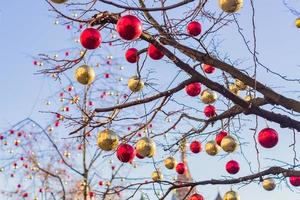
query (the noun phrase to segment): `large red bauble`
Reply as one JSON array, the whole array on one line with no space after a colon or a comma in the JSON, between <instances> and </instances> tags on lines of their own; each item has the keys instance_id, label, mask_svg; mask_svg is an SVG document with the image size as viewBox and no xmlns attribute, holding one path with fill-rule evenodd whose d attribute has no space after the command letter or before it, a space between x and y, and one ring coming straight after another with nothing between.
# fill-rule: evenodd
<instances>
[{"instance_id":1,"label":"large red bauble","mask_svg":"<svg viewBox=\"0 0 300 200\"><path fill-rule=\"evenodd\" d=\"M185 87L186 93L190 96L194 97L199 95L201 92L201 84L196 82L197 83L191 83Z\"/></svg>"},{"instance_id":2,"label":"large red bauble","mask_svg":"<svg viewBox=\"0 0 300 200\"><path fill-rule=\"evenodd\" d=\"M215 69L213 66L206 64L204 64L203 67L204 72L208 74L210 74L214 73Z\"/></svg>"},{"instance_id":3,"label":"large red bauble","mask_svg":"<svg viewBox=\"0 0 300 200\"><path fill-rule=\"evenodd\" d=\"M148 48L148 54L150 57L151 58L154 60L159 60L163 58L164 56L163 52L156 48L154 45L150 44Z\"/></svg>"},{"instance_id":4,"label":"large red bauble","mask_svg":"<svg viewBox=\"0 0 300 200\"><path fill-rule=\"evenodd\" d=\"M127 50L125 56L126 60L130 63L135 63L137 62L139 58L138 54L138 50L134 48L131 48Z\"/></svg>"},{"instance_id":5,"label":"large red bauble","mask_svg":"<svg viewBox=\"0 0 300 200\"><path fill-rule=\"evenodd\" d=\"M201 195L196 193L192 195L191 195L188 200L204 200L204 197Z\"/></svg>"},{"instance_id":6,"label":"large red bauble","mask_svg":"<svg viewBox=\"0 0 300 200\"><path fill-rule=\"evenodd\" d=\"M97 29L91 28L87 28L81 33L80 37L80 41L83 47L90 50L98 48L102 41L102 38L100 33Z\"/></svg>"},{"instance_id":7,"label":"large red bauble","mask_svg":"<svg viewBox=\"0 0 300 200\"><path fill-rule=\"evenodd\" d=\"M218 145L221 146L221 142L224 137L228 135L229 134L225 131L221 131L218 135L217 133L215 140Z\"/></svg>"},{"instance_id":8,"label":"large red bauble","mask_svg":"<svg viewBox=\"0 0 300 200\"><path fill-rule=\"evenodd\" d=\"M197 153L201 152L202 148L201 143L198 141L194 141L190 144L190 148L191 152L196 153Z\"/></svg>"},{"instance_id":9,"label":"large red bauble","mask_svg":"<svg viewBox=\"0 0 300 200\"><path fill-rule=\"evenodd\" d=\"M136 17L132 15L127 15L120 18L117 23L117 31L122 39L127 40L134 40L140 37L142 33L142 24L140 20Z\"/></svg>"},{"instance_id":10,"label":"large red bauble","mask_svg":"<svg viewBox=\"0 0 300 200\"><path fill-rule=\"evenodd\" d=\"M240 168L239 163L237 161L233 160L229 161L226 165L226 171L230 174L235 174L239 172Z\"/></svg>"},{"instance_id":11,"label":"large red bauble","mask_svg":"<svg viewBox=\"0 0 300 200\"><path fill-rule=\"evenodd\" d=\"M204 112L205 116L210 118L211 117L215 116L216 114L216 110L214 106L212 105L208 105L204 108Z\"/></svg>"},{"instance_id":12,"label":"large red bauble","mask_svg":"<svg viewBox=\"0 0 300 200\"><path fill-rule=\"evenodd\" d=\"M189 23L187 27L187 31L189 35L196 36L200 35L201 33L202 27L201 29L201 24L199 22L193 21Z\"/></svg>"},{"instance_id":13,"label":"large red bauble","mask_svg":"<svg viewBox=\"0 0 300 200\"><path fill-rule=\"evenodd\" d=\"M187 170L187 168L185 164L183 163L178 163L176 167L176 172L179 174L184 174Z\"/></svg>"},{"instance_id":14,"label":"large red bauble","mask_svg":"<svg viewBox=\"0 0 300 200\"><path fill-rule=\"evenodd\" d=\"M278 134L274 129L270 128L265 128L260 131L258 135L258 140L261 146L263 146L265 148L271 148L275 146L278 142Z\"/></svg>"},{"instance_id":15,"label":"large red bauble","mask_svg":"<svg viewBox=\"0 0 300 200\"><path fill-rule=\"evenodd\" d=\"M296 187L300 186L300 177L298 176L292 176L288 178L290 179L289 180L291 184L292 185Z\"/></svg>"},{"instance_id":16,"label":"large red bauble","mask_svg":"<svg viewBox=\"0 0 300 200\"><path fill-rule=\"evenodd\" d=\"M127 144L120 144L118 148L116 154L117 152L117 157L121 162L125 162L126 163L132 161L135 156L135 151L134 149L131 145Z\"/></svg>"}]
</instances>

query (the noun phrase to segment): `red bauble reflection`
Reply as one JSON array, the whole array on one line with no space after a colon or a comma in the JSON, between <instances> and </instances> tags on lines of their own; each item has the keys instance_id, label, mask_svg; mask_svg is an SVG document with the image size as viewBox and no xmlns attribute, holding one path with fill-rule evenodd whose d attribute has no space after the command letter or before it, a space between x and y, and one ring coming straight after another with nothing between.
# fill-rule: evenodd
<instances>
[{"instance_id":1,"label":"red bauble reflection","mask_svg":"<svg viewBox=\"0 0 300 200\"><path fill-rule=\"evenodd\" d=\"M224 137L228 135L229 134L225 131L221 131L218 135L217 133L215 140L218 145L221 146L221 142Z\"/></svg>"},{"instance_id":2,"label":"red bauble reflection","mask_svg":"<svg viewBox=\"0 0 300 200\"><path fill-rule=\"evenodd\" d=\"M261 130L258 135L258 140L261 146L263 146L265 148L271 148L275 146L278 142L278 134L274 129L270 128L266 128L262 130Z\"/></svg>"},{"instance_id":3,"label":"red bauble reflection","mask_svg":"<svg viewBox=\"0 0 300 200\"><path fill-rule=\"evenodd\" d=\"M144 159L144 157L137 152L136 153L136 157L140 159Z\"/></svg>"},{"instance_id":4,"label":"red bauble reflection","mask_svg":"<svg viewBox=\"0 0 300 200\"><path fill-rule=\"evenodd\" d=\"M290 179L289 180L291 184L292 185L296 187L299 187L300 185L300 176L292 176L288 178Z\"/></svg>"},{"instance_id":5,"label":"red bauble reflection","mask_svg":"<svg viewBox=\"0 0 300 200\"><path fill-rule=\"evenodd\" d=\"M117 31L122 39L127 40L134 40L140 37L142 33L142 24L140 20L136 17L132 15L127 15L120 18L117 23Z\"/></svg>"},{"instance_id":6,"label":"red bauble reflection","mask_svg":"<svg viewBox=\"0 0 300 200\"><path fill-rule=\"evenodd\" d=\"M102 41L102 38L100 33L97 29L91 28L87 28L82 32L80 37L80 41L83 47L90 50L93 49L95 49L99 47Z\"/></svg>"},{"instance_id":7,"label":"red bauble reflection","mask_svg":"<svg viewBox=\"0 0 300 200\"><path fill-rule=\"evenodd\" d=\"M186 93L190 96L194 97L200 94L201 92L201 84L196 82L197 83L191 83L185 87Z\"/></svg>"},{"instance_id":8,"label":"red bauble reflection","mask_svg":"<svg viewBox=\"0 0 300 200\"><path fill-rule=\"evenodd\" d=\"M148 53L149 57L153 59L154 60L159 60L163 58L164 56L163 52L156 48L154 45L150 44L148 48Z\"/></svg>"},{"instance_id":9,"label":"red bauble reflection","mask_svg":"<svg viewBox=\"0 0 300 200\"><path fill-rule=\"evenodd\" d=\"M204 200L204 197L201 195L196 193L192 195L191 195L188 200Z\"/></svg>"},{"instance_id":10,"label":"red bauble reflection","mask_svg":"<svg viewBox=\"0 0 300 200\"><path fill-rule=\"evenodd\" d=\"M178 163L176 167L176 172L179 174L184 174L187 170L187 168L185 164L183 163Z\"/></svg>"},{"instance_id":11,"label":"red bauble reflection","mask_svg":"<svg viewBox=\"0 0 300 200\"><path fill-rule=\"evenodd\" d=\"M198 141L194 141L190 144L190 148L191 152L196 153L197 153L201 152L202 148L201 143Z\"/></svg>"},{"instance_id":12,"label":"red bauble reflection","mask_svg":"<svg viewBox=\"0 0 300 200\"><path fill-rule=\"evenodd\" d=\"M216 110L214 106L212 105L208 105L204 108L204 112L205 116L210 118L211 117L215 116L216 114Z\"/></svg>"},{"instance_id":13,"label":"red bauble reflection","mask_svg":"<svg viewBox=\"0 0 300 200\"><path fill-rule=\"evenodd\" d=\"M210 74L214 73L215 69L213 66L206 64L204 64L203 67L204 72L208 74Z\"/></svg>"},{"instance_id":14,"label":"red bauble reflection","mask_svg":"<svg viewBox=\"0 0 300 200\"><path fill-rule=\"evenodd\" d=\"M201 29L201 24L199 22L193 21L189 23L187 27L187 31L189 35L196 36L200 35L201 33L202 27Z\"/></svg>"},{"instance_id":15,"label":"red bauble reflection","mask_svg":"<svg viewBox=\"0 0 300 200\"><path fill-rule=\"evenodd\" d=\"M131 48L127 50L125 54L125 56L126 60L130 63L135 63L137 62L139 58L138 54L138 50L134 48Z\"/></svg>"},{"instance_id":16,"label":"red bauble reflection","mask_svg":"<svg viewBox=\"0 0 300 200\"><path fill-rule=\"evenodd\" d=\"M130 162L134 159L135 155L135 151L133 147L131 145L127 144L120 144L118 148L116 154L117 152L117 158L122 162L126 162L124 163Z\"/></svg>"},{"instance_id":17,"label":"red bauble reflection","mask_svg":"<svg viewBox=\"0 0 300 200\"><path fill-rule=\"evenodd\" d=\"M230 174L235 174L239 172L240 168L239 163L237 161L233 160L229 161L226 165L226 171Z\"/></svg>"}]
</instances>

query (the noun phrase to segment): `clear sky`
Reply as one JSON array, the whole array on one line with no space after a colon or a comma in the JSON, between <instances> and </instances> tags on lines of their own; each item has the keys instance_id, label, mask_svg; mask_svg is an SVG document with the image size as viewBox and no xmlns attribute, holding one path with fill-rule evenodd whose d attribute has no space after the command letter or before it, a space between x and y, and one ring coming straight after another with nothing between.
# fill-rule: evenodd
<instances>
[{"instance_id":1,"label":"clear sky","mask_svg":"<svg viewBox=\"0 0 300 200\"><path fill-rule=\"evenodd\" d=\"M1 49L0 58L1 62L0 89L2 97L0 103L0 130L5 128L14 123L29 116L38 119L42 116L38 113L40 106L48 95L51 95L52 89L49 85L50 81L41 76L33 75L36 71L36 67L32 65L33 57L42 52L50 52L54 50L70 47L72 43L65 27L53 25L54 20L48 11L48 6L44 1L30 0L9 0L11 1L0 1L0 39ZM300 29L294 28L294 21L296 17L285 8L280 0L264 0L260 1L255 1L259 58L273 70L291 77L298 78L300 73L299 64ZM300 198L299 194L293 192L286 188L285 182L273 192L265 192L258 184L250 184L249 186L241 188L240 193L243 200L263 199L286 200L295 200ZM217 178L224 173L223 167L226 161L220 161L209 159L203 154L199 157L192 157L190 167L193 175L196 180L200 179ZM271 86L275 85L280 87L275 89L287 95L299 98L299 93L291 93L290 91L299 90L299 84L282 82L274 76L268 74L261 69L259 75L259 79ZM238 58L249 59L249 55L244 51L240 51L242 44L240 39L230 38L231 32L230 27L223 30L224 38L226 38L222 44L226 50L234 59ZM282 133L282 140L276 152L262 152L263 157L276 157L289 160L292 152L288 147L291 142L291 132L283 129L278 129L288 134ZM245 31L250 30L249 6L247 0L246 7L242 10L239 19ZM219 188L222 193L229 189L229 186L220 187L208 186L200 189L206 196L208 200L212 199ZM240 175L247 174L248 169L242 169ZM250 159L253 159L253 154L250 149L248 153ZM207 166L216 166L216 168L212 167L207 168Z\"/></svg>"}]
</instances>

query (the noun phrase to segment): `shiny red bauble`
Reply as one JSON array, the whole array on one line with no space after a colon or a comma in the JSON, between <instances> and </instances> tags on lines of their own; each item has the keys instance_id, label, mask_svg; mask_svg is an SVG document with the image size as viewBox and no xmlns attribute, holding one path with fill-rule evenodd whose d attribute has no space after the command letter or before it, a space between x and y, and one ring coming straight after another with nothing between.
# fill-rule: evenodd
<instances>
[{"instance_id":1,"label":"shiny red bauble","mask_svg":"<svg viewBox=\"0 0 300 200\"><path fill-rule=\"evenodd\" d=\"M199 22L193 21L189 23L187 27L187 31L189 35L196 36L200 35L201 33L202 27L201 29L201 24Z\"/></svg>"},{"instance_id":2,"label":"shiny red bauble","mask_svg":"<svg viewBox=\"0 0 300 200\"><path fill-rule=\"evenodd\" d=\"M186 92L188 95L193 97L198 96L201 92L201 84L196 82L197 83L192 83L188 84L185 88Z\"/></svg>"},{"instance_id":3,"label":"shiny red bauble","mask_svg":"<svg viewBox=\"0 0 300 200\"><path fill-rule=\"evenodd\" d=\"M296 187L299 187L300 185L300 177L298 176L293 176L289 177L289 180L291 184L292 185Z\"/></svg>"},{"instance_id":4,"label":"shiny red bauble","mask_svg":"<svg viewBox=\"0 0 300 200\"><path fill-rule=\"evenodd\" d=\"M215 116L216 114L216 110L214 106L212 105L208 105L204 108L204 112L205 116L210 118L211 117Z\"/></svg>"},{"instance_id":5,"label":"shiny red bauble","mask_svg":"<svg viewBox=\"0 0 300 200\"><path fill-rule=\"evenodd\" d=\"M206 64L204 64L203 67L204 72L208 74L210 74L214 73L215 69L213 66Z\"/></svg>"},{"instance_id":6,"label":"shiny red bauble","mask_svg":"<svg viewBox=\"0 0 300 200\"><path fill-rule=\"evenodd\" d=\"M196 153L197 153L201 152L202 148L201 143L198 141L194 141L190 144L190 148L191 152Z\"/></svg>"},{"instance_id":7,"label":"shiny red bauble","mask_svg":"<svg viewBox=\"0 0 300 200\"><path fill-rule=\"evenodd\" d=\"M187 199L190 200L204 200L204 197L201 195L196 193L192 195Z\"/></svg>"},{"instance_id":8,"label":"shiny red bauble","mask_svg":"<svg viewBox=\"0 0 300 200\"><path fill-rule=\"evenodd\" d=\"M122 39L127 40L134 40L140 37L142 33L142 24L140 20L136 17L132 15L127 15L122 17L118 20L116 28L118 33Z\"/></svg>"},{"instance_id":9,"label":"shiny red bauble","mask_svg":"<svg viewBox=\"0 0 300 200\"><path fill-rule=\"evenodd\" d=\"M118 148L116 154L117 152L117 158L122 162L126 162L124 163L130 162L134 159L135 155L135 150L131 145L127 144L120 144Z\"/></svg>"},{"instance_id":10,"label":"shiny red bauble","mask_svg":"<svg viewBox=\"0 0 300 200\"><path fill-rule=\"evenodd\" d=\"M185 164L183 163L178 163L176 166L176 172L179 174L184 174L187 170L187 168Z\"/></svg>"},{"instance_id":11,"label":"shiny red bauble","mask_svg":"<svg viewBox=\"0 0 300 200\"><path fill-rule=\"evenodd\" d=\"M258 135L258 141L262 147L263 146L265 148L271 148L277 145L278 141L278 134L274 129L270 128L265 128L260 131Z\"/></svg>"},{"instance_id":12,"label":"shiny red bauble","mask_svg":"<svg viewBox=\"0 0 300 200\"><path fill-rule=\"evenodd\" d=\"M91 28L87 28L81 33L80 38L81 45L85 48L91 50L91 49L95 49L99 47L102 41L102 38L100 33L97 29Z\"/></svg>"},{"instance_id":13,"label":"shiny red bauble","mask_svg":"<svg viewBox=\"0 0 300 200\"><path fill-rule=\"evenodd\" d=\"M150 44L148 48L148 53L149 57L153 59L154 60L159 60L163 58L164 56L163 52L156 48L154 45Z\"/></svg>"},{"instance_id":14,"label":"shiny red bauble","mask_svg":"<svg viewBox=\"0 0 300 200\"><path fill-rule=\"evenodd\" d=\"M126 60L130 63L135 63L137 62L139 58L138 54L138 50L134 48L131 48L127 50L125 54L125 56Z\"/></svg>"},{"instance_id":15,"label":"shiny red bauble","mask_svg":"<svg viewBox=\"0 0 300 200\"><path fill-rule=\"evenodd\" d=\"M140 159L144 159L144 157L137 152L136 153L136 157Z\"/></svg>"},{"instance_id":16,"label":"shiny red bauble","mask_svg":"<svg viewBox=\"0 0 300 200\"><path fill-rule=\"evenodd\" d=\"M221 146L221 142L224 137L228 135L229 134L225 131L221 131L218 135L217 133L215 140L218 145Z\"/></svg>"},{"instance_id":17,"label":"shiny red bauble","mask_svg":"<svg viewBox=\"0 0 300 200\"><path fill-rule=\"evenodd\" d=\"M233 160L229 161L226 165L226 171L230 174L235 174L239 172L240 168L239 163L237 161Z\"/></svg>"}]
</instances>

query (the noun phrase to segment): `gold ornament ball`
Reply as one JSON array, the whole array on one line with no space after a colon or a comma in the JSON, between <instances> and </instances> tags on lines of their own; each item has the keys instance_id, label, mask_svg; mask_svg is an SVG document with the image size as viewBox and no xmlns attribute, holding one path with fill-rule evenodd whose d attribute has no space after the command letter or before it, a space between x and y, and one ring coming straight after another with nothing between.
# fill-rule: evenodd
<instances>
[{"instance_id":1,"label":"gold ornament ball","mask_svg":"<svg viewBox=\"0 0 300 200\"><path fill-rule=\"evenodd\" d=\"M69 0L51 0L51 2L55 3L60 4L67 2Z\"/></svg>"},{"instance_id":2,"label":"gold ornament ball","mask_svg":"<svg viewBox=\"0 0 300 200\"><path fill-rule=\"evenodd\" d=\"M144 82L136 76L131 77L128 81L128 85L129 89L133 92L138 92L142 90L144 86Z\"/></svg>"},{"instance_id":3,"label":"gold ornament ball","mask_svg":"<svg viewBox=\"0 0 300 200\"><path fill-rule=\"evenodd\" d=\"M235 84L231 84L230 86L229 84L229 91L236 95L238 95L239 91L239 89Z\"/></svg>"},{"instance_id":4,"label":"gold ornament ball","mask_svg":"<svg viewBox=\"0 0 300 200\"><path fill-rule=\"evenodd\" d=\"M152 174L152 180L155 181L162 181L163 179L163 174L159 171L154 171Z\"/></svg>"},{"instance_id":5,"label":"gold ornament ball","mask_svg":"<svg viewBox=\"0 0 300 200\"><path fill-rule=\"evenodd\" d=\"M253 99L254 99L252 95L248 95L244 97L244 100L248 102L252 100Z\"/></svg>"},{"instance_id":6,"label":"gold ornament ball","mask_svg":"<svg viewBox=\"0 0 300 200\"><path fill-rule=\"evenodd\" d=\"M108 130L108 129L101 132L99 132L98 136L97 143L100 149L104 150L105 151L110 151L116 149L119 143L119 140L117 134L111 130Z\"/></svg>"},{"instance_id":7,"label":"gold ornament ball","mask_svg":"<svg viewBox=\"0 0 300 200\"><path fill-rule=\"evenodd\" d=\"M171 170L174 169L177 163L174 157L169 157L164 160L164 164L166 168Z\"/></svg>"},{"instance_id":8,"label":"gold ornament ball","mask_svg":"<svg viewBox=\"0 0 300 200\"><path fill-rule=\"evenodd\" d=\"M223 198L223 200L240 200L240 198L237 192L233 191L230 191L226 192Z\"/></svg>"},{"instance_id":9,"label":"gold ornament ball","mask_svg":"<svg viewBox=\"0 0 300 200\"><path fill-rule=\"evenodd\" d=\"M221 148L226 152L230 153L234 152L237 149L238 145L236 141L236 139L229 135L228 135L224 137L221 142Z\"/></svg>"},{"instance_id":10,"label":"gold ornament ball","mask_svg":"<svg viewBox=\"0 0 300 200\"><path fill-rule=\"evenodd\" d=\"M268 191L271 191L275 189L276 187L275 181L273 179L269 178L268 178L264 180L263 183L263 188Z\"/></svg>"},{"instance_id":11,"label":"gold ornament ball","mask_svg":"<svg viewBox=\"0 0 300 200\"><path fill-rule=\"evenodd\" d=\"M208 89L205 89L201 94L201 99L203 103L207 104L211 104L215 102L217 98L217 97L216 93Z\"/></svg>"},{"instance_id":12,"label":"gold ornament ball","mask_svg":"<svg viewBox=\"0 0 300 200\"><path fill-rule=\"evenodd\" d=\"M219 0L219 5L220 7L224 12L231 13L237 12L242 8L243 4L243 0Z\"/></svg>"},{"instance_id":13,"label":"gold ornament ball","mask_svg":"<svg viewBox=\"0 0 300 200\"><path fill-rule=\"evenodd\" d=\"M207 142L205 146L205 150L207 154L213 156L217 155L219 151L219 147L216 142L212 140L212 141Z\"/></svg>"},{"instance_id":14,"label":"gold ornament ball","mask_svg":"<svg viewBox=\"0 0 300 200\"><path fill-rule=\"evenodd\" d=\"M155 153L156 149L156 145L154 141L152 139L147 137L144 137L142 138L137 142L136 147L136 151L143 157L153 157Z\"/></svg>"},{"instance_id":15,"label":"gold ornament ball","mask_svg":"<svg viewBox=\"0 0 300 200\"><path fill-rule=\"evenodd\" d=\"M236 87L240 90L246 90L247 89L247 85L243 82L238 79L236 79L235 82Z\"/></svg>"},{"instance_id":16,"label":"gold ornament ball","mask_svg":"<svg viewBox=\"0 0 300 200\"><path fill-rule=\"evenodd\" d=\"M295 26L298 28L300 28L300 18L297 18L295 21Z\"/></svg>"},{"instance_id":17,"label":"gold ornament ball","mask_svg":"<svg viewBox=\"0 0 300 200\"><path fill-rule=\"evenodd\" d=\"M90 84L94 81L95 77L95 72L93 68L88 66L89 65L83 65L79 67L78 67L75 72L75 79L80 83L84 85L86 85Z\"/></svg>"}]
</instances>

